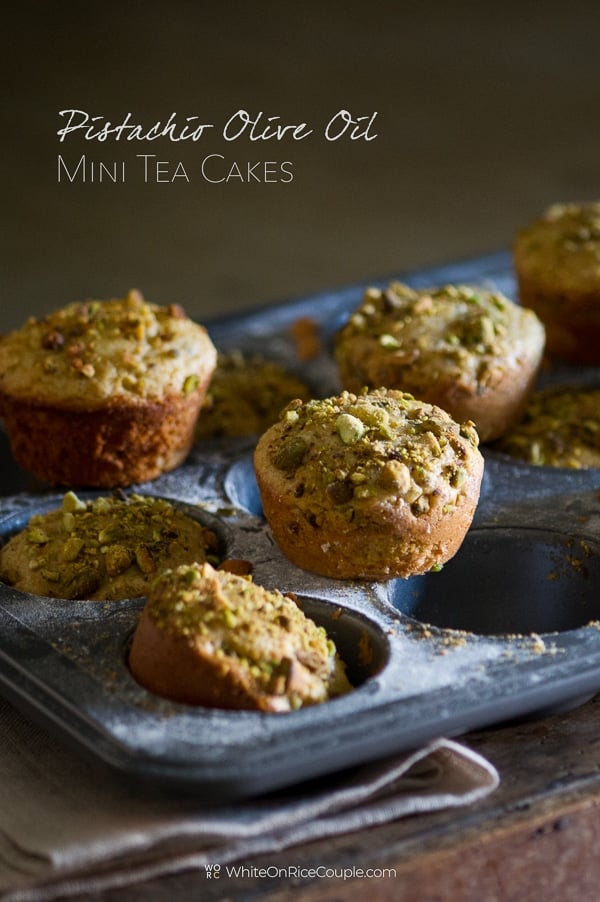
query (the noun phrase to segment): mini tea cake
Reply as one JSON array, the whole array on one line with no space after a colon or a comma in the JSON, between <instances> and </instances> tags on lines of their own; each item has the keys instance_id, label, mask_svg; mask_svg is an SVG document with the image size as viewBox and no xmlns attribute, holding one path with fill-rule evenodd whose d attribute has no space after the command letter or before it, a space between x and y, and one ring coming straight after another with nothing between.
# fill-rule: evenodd
<instances>
[{"instance_id":1,"label":"mini tea cake","mask_svg":"<svg viewBox=\"0 0 600 902\"><path fill-rule=\"evenodd\" d=\"M41 319L30 318L23 328L0 338L0 414L5 422L16 461L43 481L54 485L116 487L152 479L182 463L193 442L196 419L216 363L216 351L204 327L189 320L179 306L161 307L145 302L138 292L132 291L123 299L74 303Z\"/></svg>"},{"instance_id":2,"label":"mini tea cake","mask_svg":"<svg viewBox=\"0 0 600 902\"><path fill-rule=\"evenodd\" d=\"M548 350L551 354L574 363L600 365L600 202L555 204L550 206L540 218L518 232L514 244L514 263L517 276L521 303L535 310L546 326Z\"/></svg>"},{"instance_id":3,"label":"mini tea cake","mask_svg":"<svg viewBox=\"0 0 600 902\"><path fill-rule=\"evenodd\" d=\"M344 667L324 629L305 616L293 600L276 590L268 591L246 578L215 569L206 563L189 565L166 571L154 583L132 641L129 663L133 676L149 691L182 703L229 709L252 709L268 712L288 712L304 706L320 703L350 690Z\"/></svg>"},{"instance_id":4,"label":"mini tea cake","mask_svg":"<svg viewBox=\"0 0 600 902\"><path fill-rule=\"evenodd\" d=\"M348 392L323 400L292 402L275 425L264 433L255 449L254 464L265 516L283 553L296 565L328 577L367 579L405 577L439 568L457 551L472 520L479 495L483 469L476 430L471 422L459 425L444 410L399 391L382 389L357 396Z\"/></svg>"},{"instance_id":5,"label":"mini tea cake","mask_svg":"<svg viewBox=\"0 0 600 902\"><path fill-rule=\"evenodd\" d=\"M41 596L72 599L115 600L145 595L150 584L164 568L182 563L216 557L219 543L215 534L165 500L136 494L123 498L102 496L85 502L69 491L64 497L61 507L45 514L34 515L24 530L12 537L0 551L0 579L20 590Z\"/></svg>"},{"instance_id":6,"label":"mini tea cake","mask_svg":"<svg viewBox=\"0 0 600 902\"><path fill-rule=\"evenodd\" d=\"M393 282L386 290L368 289L362 304L336 336L335 352L343 385L354 393L366 387L373 389L383 387L403 390L446 410L458 421L473 420L481 441L489 441L502 435L522 414L540 364L544 347L544 328L534 313L518 306L499 293L463 285L418 290Z\"/></svg>"}]
</instances>

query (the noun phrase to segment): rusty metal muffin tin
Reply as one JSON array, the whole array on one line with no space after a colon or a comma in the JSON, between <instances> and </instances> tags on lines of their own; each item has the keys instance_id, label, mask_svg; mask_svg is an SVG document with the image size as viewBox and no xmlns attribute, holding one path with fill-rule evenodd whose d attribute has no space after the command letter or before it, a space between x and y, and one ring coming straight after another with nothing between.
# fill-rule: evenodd
<instances>
[{"instance_id":1,"label":"rusty metal muffin tin","mask_svg":"<svg viewBox=\"0 0 600 902\"><path fill-rule=\"evenodd\" d=\"M380 583L336 582L299 569L283 558L263 518L252 466L253 438L198 443L183 467L135 490L171 499L216 530L227 557L250 559L256 583L296 593L308 614L327 628L345 661L355 690L342 698L284 715L191 708L150 695L133 680L127 668L128 644L143 604L143 598L108 603L43 599L0 585L0 692L47 727L124 776L159 788L198 793L200 799L226 801L259 794L416 746L434 737L457 735L492 723L569 707L600 689L600 470L574 471L531 467L483 448L486 464L481 498L472 526L459 552L439 573ZM363 284L207 324L217 347L263 353L301 375L321 398L340 389L331 351L331 337L361 299ZM57 507L62 495L33 485L13 461L3 435L0 534L3 540L23 527L32 513ZM459 281L494 286L513 297L515 289L508 255L504 253L402 276L415 287ZM316 321L323 339L323 353L313 361L298 362L289 326L302 316ZM598 371L561 368L545 373L540 382L592 382Z\"/></svg>"}]
</instances>

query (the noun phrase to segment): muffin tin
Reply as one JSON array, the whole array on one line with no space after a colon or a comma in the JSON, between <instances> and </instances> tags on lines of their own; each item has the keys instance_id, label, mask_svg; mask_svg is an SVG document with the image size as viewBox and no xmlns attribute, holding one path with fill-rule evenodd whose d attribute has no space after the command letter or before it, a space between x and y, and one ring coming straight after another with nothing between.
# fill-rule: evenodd
<instances>
[{"instance_id":1,"label":"muffin tin","mask_svg":"<svg viewBox=\"0 0 600 902\"><path fill-rule=\"evenodd\" d=\"M500 721L558 710L576 704L600 688L600 470L576 471L532 467L483 448L486 466L480 502L471 528L458 554L438 573L380 583L333 581L294 567L280 553L263 518L252 466L254 437L198 443L182 468L134 490L171 499L216 531L227 557L251 560L256 583L296 593L306 613L327 629L346 663L354 691L324 704L283 715L192 708L155 697L137 685L127 669L127 649L144 599L109 602L63 601L34 597L0 584L0 693L62 737L130 779L164 789L197 793L202 800L227 801L255 795L414 747L434 737L456 735ZM331 351L332 336L361 298L365 285L357 285L206 324L217 347L266 354L299 374L322 397L340 391ZM59 506L62 494L46 491L16 467L2 435L0 536L3 540L23 527L32 514ZM509 256L504 253L401 276L415 287L458 281L490 285L515 297ZM316 360L298 361L289 327L303 316L316 321L324 344ZM592 382L597 371L557 368L544 374L540 382Z\"/></svg>"}]
</instances>

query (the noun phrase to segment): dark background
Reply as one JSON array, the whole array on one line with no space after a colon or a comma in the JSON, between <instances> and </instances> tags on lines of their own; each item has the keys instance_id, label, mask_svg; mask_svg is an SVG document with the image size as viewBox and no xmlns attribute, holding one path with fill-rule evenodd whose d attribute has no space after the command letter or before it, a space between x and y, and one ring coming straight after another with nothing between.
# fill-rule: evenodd
<instances>
[{"instance_id":1,"label":"dark background","mask_svg":"<svg viewBox=\"0 0 600 902\"><path fill-rule=\"evenodd\" d=\"M134 285L159 304L177 302L198 320L311 292L508 247L515 230L553 201L600 197L600 7L597 2L497 3L306 2L212 3L148 0L140 2L81 4L22 3L4 5L4 133L2 145L3 213L1 330L18 326L29 313L38 314L73 300L120 295ZM238 108L280 117L283 123L307 122L316 131L307 141L225 142L217 131L197 144L58 141L59 111L73 107L118 123L128 111L147 127L176 111L179 123L194 115L202 122L223 124ZM199 176L201 159L214 151L242 167L257 161L292 161L294 180L287 183L208 183ZM74 163L84 152L90 161L126 161L127 182L57 182L57 154ZM341 107L358 116L376 113L374 141L325 141L321 129ZM191 180L144 185L137 153L183 163Z\"/></svg>"}]
</instances>

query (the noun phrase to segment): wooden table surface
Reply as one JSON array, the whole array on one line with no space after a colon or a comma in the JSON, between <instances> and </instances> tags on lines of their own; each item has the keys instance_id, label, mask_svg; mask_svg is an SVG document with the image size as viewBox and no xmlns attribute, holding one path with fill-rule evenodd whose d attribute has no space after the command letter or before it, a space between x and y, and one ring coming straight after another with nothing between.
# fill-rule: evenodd
<instances>
[{"instance_id":1,"label":"wooden table surface","mask_svg":"<svg viewBox=\"0 0 600 902\"><path fill-rule=\"evenodd\" d=\"M204 873L192 872L93 896L98 902L172 902L264 899L273 902L296 898L312 902L367 899L371 902L522 902L538 899L542 902L595 902L600 896L600 720L600 695L568 711L470 734L460 740L489 759L500 772L501 786L485 799L469 807L409 817L390 824L244 861L245 868L311 869L319 865L337 872L355 867L393 870L381 879L306 878L245 876L208 881Z\"/></svg>"}]
</instances>

